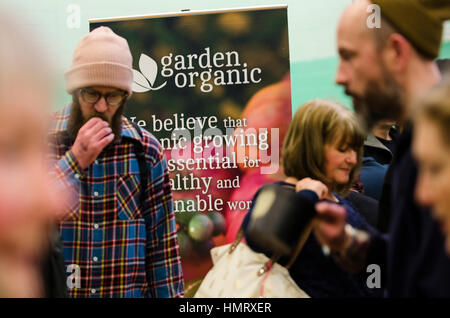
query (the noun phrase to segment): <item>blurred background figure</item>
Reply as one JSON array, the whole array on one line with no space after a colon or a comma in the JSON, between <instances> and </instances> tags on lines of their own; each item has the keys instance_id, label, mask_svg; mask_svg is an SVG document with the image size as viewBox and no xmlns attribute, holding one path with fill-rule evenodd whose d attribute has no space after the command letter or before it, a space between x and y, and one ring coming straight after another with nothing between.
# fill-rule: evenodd
<instances>
[{"instance_id":1,"label":"blurred background figure","mask_svg":"<svg viewBox=\"0 0 450 318\"><path fill-rule=\"evenodd\" d=\"M396 125L396 122L392 120L381 120L377 122L369 133L364 143L363 166L361 172L361 181L364 187L364 193L378 201L381 195L385 176L387 169L392 160L395 146L395 142L399 135L399 131Z\"/></svg>"},{"instance_id":2,"label":"blurred background figure","mask_svg":"<svg viewBox=\"0 0 450 318\"><path fill-rule=\"evenodd\" d=\"M383 164L389 164L392 160L392 154L395 147L395 140L397 139L399 132L396 121L385 119L386 120L381 120L375 123L369 135L366 139L364 145L364 157L371 157L375 159L378 163Z\"/></svg>"},{"instance_id":3,"label":"blurred background figure","mask_svg":"<svg viewBox=\"0 0 450 318\"><path fill-rule=\"evenodd\" d=\"M442 231L446 237L445 249L450 256L450 78L446 78L443 82L434 89L431 92L424 100L419 107L415 117L415 126L413 144L413 153L418 163L419 172L418 175L418 180L415 191L415 198L421 204L431 208L432 214L440 223Z\"/></svg>"},{"instance_id":4,"label":"blurred background figure","mask_svg":"<svg viewBox=\"0 0 450 318\"><path fill-rule=\"evenodd\" d=\"M376 228L381 232L387 233L390 221L389 222L390 215L386 212L389 211L391 202L390 195L392 188L391 175L394 173L389 164L384 165L382 161L386 159L380 156L375 156L376 163L368 157L374 154L374 149L367 148L365 143L363 166L361 173L361 179L364 179L367 185L368 191L370 193L372 187L375 191L379 191L379 184L381 181L381 175L383 175L383 184L381 192L379 194L379 205ZM383 143L390 150L391 154L394 153L395 145L398 142L401 131L398 123L395 128L389 128L389 135L393 141L389 144ZM436 64L442 77L449 73L450 67L450 59L437 59ZM378 140L382 134L383 128L377 130L379 131L377 138ZM392 155L390 162L395 158ZM370 140L370 134L366 141ZM393 124L398 122L392 121ZM387 153L385 149L385 157Z\"/></svg>"},{"instance_id":5,"label":"blurred background figure","mask_svg":"<svg viewBox=\"0 0 450 318\"><path fill-rule=\"evenodd\" d=\"M450 297L450 259L444 250L444 239L429 210L417 205L414 194L417 177L417 165L411 154L413 128L410 121L412 116L412 105L426 95L441 79L435 60L439 55L444 21L450 18L450 2L446 0L427 1L423 0L362 0L353 2L342 15L339 23L337 40L340 62L336 77L337 84L344 86L348 95L352 96L356 112L361 116L368 127L382 119L390 118L397 121L403 129L397 144L393 160L389 167L391 188L386 201L390 201L388 209L383 209L380 201L379 220L383 211L386 217L384 227L389 232L386 236L377 231L365 232L353 229L346 221L346 211L341 207L323 201L316 205L317 218L315 224L315 232L317 240L328 247L336 261L349 270L354 270L359 267L361 274L371 263L380 266L380 287L386 286L386 297ZM367 7L375 3L381 7L381 28L367 28Z\"/></svg>"},{"instance_id":6,"label":"blurred background figure","mask_svg":"<svg viewBox=\"0 0 450 318\"><path fill-rule=\"evenodd\" d=\"M43 269L48 259L49 247L49 229L58 209L60 196L51 186L48 176L45 162L46 146L46 134L48 127L48 114L51 97L51 79L46 75L50 73L43 54L34 41L39 40L36 36L25 31L20 24L13 22L19 20L5 14L5 10L0 10L0 217L0 297L43 297L48 295L46 286L47 280L43 274Z\"/></svg>"}]
</instances>

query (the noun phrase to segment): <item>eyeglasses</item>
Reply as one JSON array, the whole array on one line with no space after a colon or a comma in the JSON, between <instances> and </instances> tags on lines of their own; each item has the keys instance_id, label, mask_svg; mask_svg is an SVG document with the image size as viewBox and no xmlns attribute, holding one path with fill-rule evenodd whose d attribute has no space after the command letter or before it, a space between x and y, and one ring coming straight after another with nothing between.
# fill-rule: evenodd
<instances>
[{"instance_id":1,"label":"eyeglasses","mask_svg":"<svg viewBox=\"0 0 450 318\"><path fill-rule=\"evenodd\" d=\"M108 106L119 106L128 95L127 92L119 91L115 91L104 94L101 93L93 89L87 88L82 88L84 89L80 89L80 94L84 101L88 103L93 104L97 103L103 96Z\"/></svg>"}]
</instances>

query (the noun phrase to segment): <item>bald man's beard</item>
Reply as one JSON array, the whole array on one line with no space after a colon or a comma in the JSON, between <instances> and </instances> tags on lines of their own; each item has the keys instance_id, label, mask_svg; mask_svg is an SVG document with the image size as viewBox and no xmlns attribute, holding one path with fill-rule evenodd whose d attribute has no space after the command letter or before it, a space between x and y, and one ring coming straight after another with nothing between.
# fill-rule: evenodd
<instances>
[{"instance_id":1,"label":"bald man's beard","mask_svg":"<svg viewBox=\"0 0 450 318\"><path fill-rule=\"evenodd\" d=\"M400 87L393 77L384 70L384 81L383 85L373 80L368 82L365 93L362 97L357 95L348 90L345 91L346 94L352 97L355 110L361 120L365 125L367 130L370 131L379 120L388 120L399 121L403 115L404 109L403 96L402 96Z\"/></svg>"},{"instance_id":2,"label":"bald man's beard","mask_svg":"<svg viewBox=\"0 0 450 318\"><path fill-rule=\"evenodd\" d=\"M81 106L76 96L74 96L73 99L67 126L67 131L69 135L73 141L75 140L81 127L88 121L92 118L96 117L100 118L108 123L114 134L113 144L119 141L121 137L122 127L122 117L124 110L125 102L119 107L111 120L110 120L102 113L98 113L95 109L86 117L82 115Z\"/></svg>"}]
</instances>

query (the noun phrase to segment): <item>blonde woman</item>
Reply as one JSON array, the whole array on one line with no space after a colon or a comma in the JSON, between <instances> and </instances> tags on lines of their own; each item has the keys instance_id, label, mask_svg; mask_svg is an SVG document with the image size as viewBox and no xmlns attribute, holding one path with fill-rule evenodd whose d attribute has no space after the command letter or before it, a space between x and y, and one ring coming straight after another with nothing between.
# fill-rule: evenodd
<instances>
[{"instance_id":1,"label":"blonde woman","mask_svg":"<svg viewBox=\"0 0 450 318\"><path fill-rule=\"evenodd\" d=\"M364 228L368 226L364 218L357 213L349 202L343 198L357 177L361 162L364 138L364 134L353 113L341 105L330 101L317 99L306 103L297 110L287 132L282 151L282 163L286 178L281 184L290 186L296 190L298 194L313 204L320 200L326 200L338 203L346 208L348 215L347 221L356 228ZM313 234L310 234L299 256L289 271L294 280L311 297L372 297L377 295L366 287L365 281L341 269L332 258L325 254ZM259 252L266 252L259 248L257 242L252 242L247 238L247 242L250 247ZM252 212L251 208L243 222L244 233ZM281 265L286 260L280 260Z\"/></svg>"}]
</instances>

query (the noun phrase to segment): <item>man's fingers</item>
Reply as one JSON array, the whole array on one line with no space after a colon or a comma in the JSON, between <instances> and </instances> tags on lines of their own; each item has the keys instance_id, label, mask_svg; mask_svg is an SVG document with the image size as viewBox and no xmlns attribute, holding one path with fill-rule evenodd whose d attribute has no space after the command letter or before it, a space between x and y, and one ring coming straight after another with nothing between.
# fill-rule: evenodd
<instances>
[{"instance_id":1,"label":"man's fingers","mask_svg":"<svg viewBox=\"0 0 450 318\"><path fill-rule=\"evenodd\" d=\"M344 207L334 203L321 201L323 202L318 202L315 206L316 211L319 217L330 217L339 218L344 217L345 219L346 213L345 209Z\"/></svg>"},{"instance_id":2,"label":"man's fingers","mask_svg":"<svg viewBox=\"0 0 450 318\"><path fill-rule=\"evenodd\" d=\"M88 136L93 135L99 130L110 125L107 122L101 118L95 117L93 118L92 118L87 122L80 128L80 132L82 132Z\"/></svg>"},{"instance_id":3,"label":"man's fingers","mask_svg":"<svg viewBox=\"0 0 450 318\"><path fill-rule=\"evenodd\" d=\"M95 141L101 140L102 139L112 133L112 129L108 126L108 127L101 128L101 130L97 131L93 137Z\"/></svg>"},{"instance_id":4,"label":"man's fingers","mask_svg":"<svg viewBox=\"0 0 450 318\"><path fill-rule=\"evenodd\" d=\"M86 132L87 135L93 136L99 132L101 130L107 127L109 127L109 124L105 121L100 119L100 121L98 121L92 126L87 129Z\"/></svg>"},{"instance_id":5,"label":"man's fingers","mask_svg":"<svg viewBox=\"0 0 450 318\"><path fill-rule=\"evenodd\" d=\"M329 239L333 240L341 235L341 228L336 226L337 225L323 222L318 222L315 228L316 228L318 232Z\"/></svg>"},{"instance_id":6,"label":"man's fingers","mask_svg":"<svg viewBox=\"0 0 450 318\"><path fill-rule=\"evenodd\" d=\"M114 134L112 133L109 134L101 139L96 143L96 147L100 150L99 153L110 143L112 142L114 138Z\"/></svg>"},{"instance_id":7,"label":"man's fingers","mask_svg":"<svg viewBox=\"0 0 450 318\"><path fill-rule=\"evenodd\" d=\"M90 119L80 128L88 129L92 128L92 127L101 122L104 122L104 120L98 117L94 117Z\"/></svg>"},{"instance_id":8,"label":"man's fingers","mask_svg":"<svg viewBox=\"0 0 450 318\"><path fill-rule=\"evenodd\" d=\"M315 233L318 240L322 245L326 245L333 251L339 250L342 248L344 240L345 240L344 227L346 223L346 211L344 207L334 203L322 201L316 204L317 218L315 224Z\"/></svg>"}]
</instances>

